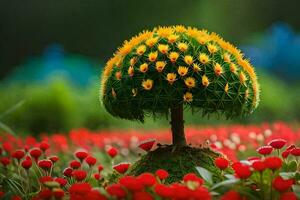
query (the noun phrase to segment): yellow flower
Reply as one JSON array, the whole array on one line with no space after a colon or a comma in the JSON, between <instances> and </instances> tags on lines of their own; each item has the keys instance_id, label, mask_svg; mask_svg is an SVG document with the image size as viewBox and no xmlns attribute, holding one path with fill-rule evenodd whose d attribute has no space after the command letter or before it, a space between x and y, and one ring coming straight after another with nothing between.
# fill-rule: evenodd
<instances>
[{"instance_id":1,"label":"yellow flower","mask_svg":"<svg viewBox=\"0 0 300 200\"><path fill-rule=\"evenodd\" d=\"M166 54L168 52L169 48L169 46L168 45L160 44L158 45L158 49L162 54Z\"/></svg>"},{"instance_id":2,"label":"yellow flower","mask_svg":"<svg viewBox=\"0 0 300 200\"><path fill-rule=\"evenodd\" d=\"M199 56L199 61L203 64L207 64L209 61L209 56L207 54L203 53L202 52Z\"/></svg>"},{"instance_id":3,"label":"yellow flower","mask_svg":"<svg viewBox=\"0 0 300 200\"><path fill-rule=\"evenodd\" d=\"M245 82L247 79L246 75L242 72L239 74L240 83L243 84L245 84Z\"/></svg>"},{"instance_id":4,"label":"yellow flower","mask_svg":"<svg viewBox=\"0 0 300 200\"><path fill-rule=\"evenodd\" d=\"M137 49L136 51L138 55L143 55L144 54L146 50L146 46L144 45L140 45Z\"/></svg>"},{"instance_id":5,"label":"yellow flower","mask_svg":"<svg viewBox=\"0 0 300 200\"><path fill-rule=\"evenodd\" d=\"M201 69L199 65L195 63L193 65L193 70L194 72L198 72L202 70Z\"/></svg>"},{"instance_id":6,"label":"yellow flower","mask_svg":"<svg viewBox=\"0 0 300 200\"><path fill-rule=\"evenodd\" d=\"M207 47L209 52L212 54L215 54L213 53L217 52L218 49L217 46L213 45L214 44L209 44Z\"/></svg>"},{"instance_id":7,"label":"yellow flower","mask_svg":"<svg viewBox=\"0 0 300 200\"><path fill-rule=\"evenodd\" d=\"M184 52L188 49L188 45L186 43L180 42L182 43L178 43L177 46L180 51Z\"/></svg>"},{"instance_id":8,"label":"yellow flower","mask_svg":"<svg viewBox=\"0 0 300 200\"><path fill-rule=\"evenodd\" d=\"M134 74L134 69L131 65L128 69L128 75L132 77Z\"/></svg>"},{"instance_id":9,"label":"yellow flower","mask_svg":"<svg viewBox=\"0 0 300 200\"><path fill-rule=\"evenodd\" d=\"M168 36L168 39L169 43L173 43L177 40L179 36L174 34L170 34L172 35Z\"/></svg>"},{"instance_id":10,"label":"yellow flower","mask_svg":"<svg viewBox=\"0 0 300 200\"><path fill-rule=\"evenodd\" d=\"M229 87L228 83L227 82L224 88L224 90L227 94L228 93Z\"/></svg>"},{"instance_id":11,"label":"yellow flower","mask_svg":"<svg viewBox=\"0 0 300 200\"><path fill-rule=\"evenodd\" d=\"M202 85L206 87L209 85L209 80L207 76L205 75L203 75L202 78Z\"/></svg>"},{"instance_id":12,"label":"yellow flower","mask_svg":"<svg viewBox=\"0 0 300 200\"><path fill-rule=\"evenodd\" d=\"M158 35L162 37L166 37L165 38L172 34L173 33L173 29L170 27L158 27L157 32Z\"/></svg>"},{"instance_id":13,"label":"yellow flower","mask_svg":"<svg viewBox=\"0 0 300 200\"><path fill-rule=\"evenodd\" d=\"M142 87L146 90L151 90L153 86L153 80L149 79L145 80L142 82Z\"/></svg>"},{"instance_id":14,"label":"yellow flower","mask_svg":"<svg viewBox=\"0 0 300 200\"><path fill-rule=\"evenodd\" d=\"M185 76L188 72L188 68L183 66L179 66L178 69L178 74L181 76Z\"/></svg>"},{"instance_id":15,"label":"yellow flower","mask_svg":"<svg viewBox=\"0 0 300 200\"><path fill-rule=\"evenodd\" d=\"M192 102L193 101L193 97L192 93L188 92L186 92L183 97L184 101L187 102Z\"/></svg>"},{"instance_id":16,"label":"yellow flower","mask_svg":"<svg viewBox=\"0 0 300 200\"><path fill-rule=\"evenodd\" d=\"M193 62L193 57L189 55L186 55L184 58L185 63L189 65L191 65Z\"/></svg>"},{"instance_id":17,"label":"yellow flower","mask_svg":"<svg viewBox=\"0 0 300 200\"><path fill-rule=\"evenodd\" d=\"M220 76L223 72L222 66L218 63L217 62L214 66L214 71L217 76Z\"/></svg>"},{"instance_id":18,"label":"yellow flower","mask_svg":"<svg viewBox=\"0 0 300 200\"><path fill-rule=\"evenodd\" d=\"M176 62L177 58L178 60L179 54L176 52L171 52L169 55L169 57L171 61L172 62Z\"/></svg>"},{"instance_id":19,"label":"yellow flower","mask_svg":"<svg viewBox=\"0 0 300 200\"><path fill-rule=\"evenodd\" d=\"M246 100L249 96L249 93L248 88L245 92L245 98Z\"/></svg>"},{"instance_id":20,"label":"yellow flower","mask_svg":"<svg viewBox=\"0 0 300 200\"><path fill-rule=\"evenodd\" d=\"M169 83L170 84L172 85L176 80L176 74L174 73L168 73L166 79Z\"/></svg>"},{"instance_id":21,"label":"yellow flower","mask_svg":"<svg viewBox=\"0 0 300 200\"><path fill-rule=\"evenodd\" d=\"M122 75L120 71L117 71L115 75L115 76L117 80L121 80L121 77Z\"/></svg>"},{"instance_id":22,"label":"yellow flower","mask_svg":"<svg viewBox=\"0 0 300 200\"><path fill-rule=\"evenodd\" d=\"M191 77L189 77L185 79L185 83L188 88L191 88L195 87L196 83L195 79Z\"/></svg>"},{"instance_id":23,"label":"yellow flower","mask_svg":"<svg viewBox=\"0 0 300 200\"><path fill-rule=\"evenodd\" d=\"M224 52L223 57L224 62L230 63L231 61L230 55L227 53L225 53Z\"/></svg>"},{"instance_id":24,"label":"yellow flower","mask_svg":"<svg viewBox=\"0 0 300 200\"><path fill-rule=\"evenodd\" d=\"M158 72L162 72L166 64L166 62L162 61L157 61L156 64L156 68Z\"/></svg>"},{"instance_id":25,"label":"yellow flower","mask_svg":"<svg viewBox=\"0 0 300 200\"><path fill-rule=\"evenodd\" d=\"M154 62L157 58L158 54L157 52L158 51L149 53L148 58L150 62Z\"/></svg>"},{"instance_id":26,"label":"yellow flower","mask_svg":"<svg viewBox=\"0 0 300 200\"><path fill-rule=\"evenodd\" d=\"M124 43L122 47L120 48L119 48L118 52L123 56L127 55L132 49L133 46L128 41L124 41Z\"/></svg>"},{"instance_id":27,"label":"yellow flower","mask_svg":"<svg viewBox=\"0 0 300 200\"><path fill-rule=\"evenodd\" d=\"M209 40L209 37L205 35L203 35L199 37L198 36L197 41L202 45L206 44Z\"/></svg>"},{"instance_id":28,"label":"yellow flower","mask_svg":"<svg viewBox=\"0 0 300 200\"><path fill-rule=\"evenodd\" d=\"M181 33L186 32L186 28L185 27L181 25L178 25L174 27L175 31Z\"/></svg>"},{"instance_id":29,"label":"yellow flower","mask_svg":"<svg viewBox=\"0 0 300 200\"><path fill-rule=\"evenodd\" d=\"M138 58L134 57L130 59L130 66L134 66L137 61L137 59Z\"/></svg>"},{"instance_id":30,"label":"yellow flower","mask_svg":"<svg viewBox=\"0 0 300 200\"><path fill-rule=\"evenodd\" d=\"M158 37L152 37L148 39L147 39L145 43L146 43L147 46L152 47L157 43L158 39Z\"/></svg>"},{"instance_id":31,"label":"yellow flower","mask_svg":"<svg viewBox=\"0 0 300 200\"><path fill-rule=\"evenodd\" d=\"M112 88L111 93L113 97L116 97L116 93L114 89L115 88Z\"/></svg>"},{"instance_id":32,"label":"yellow flower","mask_svg":"<svg viewBox=\"0 0 300 200\"><path fill-rule=\"evenodd\" d=\"M140 71L143 73L147 72L148 68L148 64L146 63L144 63L140 65Z\"/></svg>"},{"instance_id":33,"label":"yellow flower","mask_svg":"<svg viewBox=\"0 0 300 200\"><path fill-rule=\"evenodd\" d=\"M134 89L133 87L132 92L134 98L137 94L137 89Z\"/></svg>"},{"instance_id":34,"label":"yellow flower","mask_svg":"<svg viewBox=\"0 0 300 200\"><path fill-rule=\"evenodd\" d=\"M236 73L236 65L233 63L231 63L230 66L230 70L232 73Z\"/></svg>"}]
</instances>

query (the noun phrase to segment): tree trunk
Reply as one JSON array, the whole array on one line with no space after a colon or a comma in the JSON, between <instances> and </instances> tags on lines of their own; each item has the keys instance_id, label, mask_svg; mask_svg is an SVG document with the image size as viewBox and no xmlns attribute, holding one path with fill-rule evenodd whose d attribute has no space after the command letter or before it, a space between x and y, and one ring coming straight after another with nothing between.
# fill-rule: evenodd
<instances>
[{"instance_id":1,"label":"tree trunk","mask_svg":"<svg viewBox=\"0 0 300 200\"><path fill-rule=\"evenodd\" d=\"M171 114L171 120L170 125L171 123L172 139L173 145L184 146L186 145L186 140L184 130L183 110L183 105L181 103L181 105L175 108L171 108L170 110Z\"/></svg>"}]
</instances>

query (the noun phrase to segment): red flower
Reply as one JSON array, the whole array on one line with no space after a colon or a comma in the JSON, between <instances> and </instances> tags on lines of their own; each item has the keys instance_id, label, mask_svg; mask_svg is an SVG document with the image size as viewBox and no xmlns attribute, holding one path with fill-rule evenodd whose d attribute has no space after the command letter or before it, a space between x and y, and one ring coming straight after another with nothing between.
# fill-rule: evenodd
<instances>
[{"instance_id":1,"label":"red flower","mask_svg":"<svg viewBox=\"0 0 300 200\"><path fill-rule=\"evenodd\" d=\"M53 189L53 193L52 191L54 197L55 197L56 200L61 199L63 198L65 194L63 190L62 189L58 189L57 188Z\"/></svg>"},{"instance_id":2,"label":"red flower","mask_svg":"<svg viewBox=\"0 0 300 200\"><path fill-rule=\"evenodd\" d=\"M221 200L245 200L245 198L244 198L237 192L233 190L231 190L227 192L221 197Z\"/></svg>"},{"instance_id":3,"label":"red flower","mask_svg":"<svg viewBox=\"0 0 300 200\"><path fill-rule=\"evenodd\" d=\"M164 180L169 177L169 173L165 170L163 169L159 169L155 172L156 176L158 176L160 180Z\"/></svg>"},{"instance_id":4,"label":"red flower","mask_svg":"<svg viewBox=\"0 0 300 200\"><path fill-rule=\"evenodd\" d=\"M99 173L95 173L94 175L93 173L93 177L97 180L100 180L101 177Z\"/></svg>"},{"instance_id":5,"label":"red flower","mask_svg":"<svg viewBox=\"0 0 300 200\"><path fill-rule=\"evenodd\" d=\"M190 181L199 183L201 186L204 182L203 179L197 176L197 175L193 173L189 173L187 174L183 177L183 181L186 182Z\"/></svg>"},{"instance_id":6,"label":"red flower","mask_svg":"<svg viewBox=\"0 0 300 200\"><path fill-rule=\"evenodd\" d=\"M69 177L73 176L72 175L73 169L70 167L66 167L68 168L65 168L63 172L64 176Z\"/></svg>"},{"instance_id":7,"label":"red flower","mask_svg":"<svg viewBox=\"0 0 300 200\"><path fill-rule=\"evenodd\" d=\"M280 195L280 200L297 200L297 197L294 192L287 192Z\"/></svg>"},{"instance_id":8,"label":"red flower","mask_svg":"<svg viewBox=\"0 0 300 200\"><path fill-rule=\"evenodd\" d=\"M246 179L251 176L252 173L249 166L241 163L239 162L237 162L233 164L232 167L233 168L235 172L237 177L242 179Z\"/></svg>"},{"instance_id":9,"label":"red flower","mask_svg":"<svg viewBox=\"0 0 300 200\"><path fill-rule=\"evenodd\" d=\"M260 160L262 158L255 156L251 157L249 157L246 159L250 162L251 161Z\"/></svg>"},{"instance_id":10,"label":"red flower","mask_svg":"<svg viewBox=\"0 0 300 200\"><path fill-rule=\"evenodd\" d=\"M43 159L45 160L41 160L38 162L38 166L44 170L49 170L52 166L52 161L51 160Z\"/></svg>"},{"instance_id":11,"label":"red flower","mask_svg":"<svg viewBox=\"0 0 300 200\"><path fill-rule=\"evenodd\" d=\"M98 165L98 172L100 173L104 168L102 165Z\"/></svg>"},{"instance_id":12,"label":"red flower","mask_svg":"<svg viewBox=\"0 0 300 200\"><path fill-rule=\"evenodd\" d=\"M70 162L69 165L71 168L76 169L80 168L81 167L81 163L79 161L75 160L74 160Z\"/></svg>"},{"instance_id":13,"label":"red flower","mask_svg":"<svg viewBox=\"0 0 300 200\"><path fill-rule=\"evenodd\" d=\"M202 187L198 187L197 189L192 191L191 195L192 199L211 200L211 196L207 188Z\"/></svg>"},{"instance_id":14,"label":"red flower","mask_svg":"<svg viewBox=\"0 0 300 200\"><path fill-rule=\"evenodd\" d=\"M19 161L25 156L25 152L22 150L16 150L16 151L12 153L12 157L18 160Z\"/></svg>"},{"instance_id":15,"label":"red flower","mask_svg":"<svg viewBox=\"0 0 300 200\"><path fill-rule=\"evenodd\" d=\"M125 176L121 178L120 177L119 183L129 190L134 191L138 191L142 190L144 186L143 186L137 178L132 176Z\"/></svg>"},{"instance_id":16,"label":"red flower","mask_svg":"<svg viewBox=\"0 0 300 200\"><path fill-rule=\"evenodd\" d=\"M78 181L81 181L85 179L87 175L87 172L83 170L75 170L72 172L72 176Z\"/></svg>"},{"instance_id":17,"label":"red flower","mask_svg":"<svg viewBox=\"0 0 300 200\"><path fill-rule=\"evenodd\" d=\"M96 158L92 157L93 156L89 156L87 157L86 157L85 161L90 167L95 165L97 161Z\"/></svg>"},{"instance_id":18,"label":"red flower","mask_svg":"<svg viewBox=\"0 0 300 200\"><path fill-rule=\"evenodd\" d=\"M2 144L3 150L7 152L8 153L12 151L12 144L9 142L3 142Z\"/></svg>"},{"instance_id":19,"label":"red flower","mask_svg":"<svg viewBox=\"0 0 300 200\"><path fill-rule=\"evenodd\" d=\"M278 157L274 156L269 157L265 158L264 163L266 167L272 170L276 170L280 168L281 168L282 164L282 160Z\"/></svg>"},{"instance_id":20,"label":"red flower","mask_svg":"<svg viewBox=\"0 0 300 200\"><path fill-rule=\"evenodd\" d=\"M116 148L112 147L111 147L107 150L107 154L112 158L113 158L118 154L118 150Z\"/></svg>"},{"instance_id":21,"label":"red flower","mask_svg":"<svg viewBox=\"0 0 300 200\"><path fill-rule=\"evenodd\" d=\"M32 164L32 162L30 158L28 159L26 159L21 162L21 166L25 169L27 170L31 168Z\"/></svg>"},{"instance_id":22,"label":"red flower","mask_svg":"<svg viewBox=\"0 0 300 200\"><path fill-rule=\"evenodd\" d=\"M76 200L88 199L86 200L107 200L107 198L98 191L100 190L95 190L97 189L93 190L92 190L88 193L82 198ZM76 199L72 199L70 200L74 200Z\"/></svg>"},{"instance_id":23,"label":"red flower","mask_svg":"<svg viewBox=\"0 0 300 200\"><path fill-rule=\"evenodd\" d=\"M294 156L300 156L300 148L296 147L294 148L289 152Z\"/></svg>"},{"instance_id":24,"label":"red flower","mask_svg":"<svg viewBox=\"0 0 300 200\"><path fill-rule=\"evenodd\" d=\"M10 199L13 200L21 200L23 199L19 196L15 195Z\"/></svg>"},{"instance_id":25,"label":"red flower","mask_svg":"<svg viewBox=\"0 0 300 200\"><path fill-rule=\"evenodd\" d=\"M266 167L263 161L259 160L255 160L252 164L253 169L260 172L265 170L266 168Z\"/></svg>"},{"instance_id":26,"label":"red flower","mask_svg":"<svg viewBox=\"0 0 300 200\"><path fill-rule=\"evenodd\" d=\"M142 173L144 174L140 174L138 177L138 179L142 185L143 184L145 186L152 186L156 183L156 179L154 175L150 173Z\"/></svg>"},{"instance_id":27,"label":"red flower","mask_svg":"<svg viewBox=\"0 0 300 200\"><path fill-rule=\"evenodd\" d=\"M267 144L273 147L275 149L280 149L288 142L286 140L282 139L274 139L272 140Z\"/></svg>"},{"instance_id":28,"label":"red flower","mask_svg":"<svg viewBox=\"0 0 300 200\"><path fill-rule=\"evenodd\" d=\"M40 143L39 147L42 151L46 152L45 151L50 148L50 145L46 142L44 141Z\"/></svg>"},{"instance_id":29,"label":"red flower","mask_svg":"<svg viewBox=\"0 0 300 200\"><path fill-rule=\"evenodd\" d=\"M264 155L268 155L272 153L273 149L273 147L268 145L269 146L263 146L258 148L257 151L259 154Z\"/></svg>"},{"instance_id":30,"label":"red flower","mask_svg":"<svg viewBox=\"0 0 300 200\"><path fill-rule=\"evenodd\" d=\"M172 188L168 186L162 184L159 184L155 185L154 189L155 193L159 195L160 197L165 198L171 198L173 196L173 192L174 192Z\"/></svg>"},{"instance_id":31,"label":"red flower","mask_svg":"<svg viewBox=\"0 0 300 200\"><path fill-rule=\"evenodd\" d=\"M153 199L152 195L145 191L137 191L139 192L135 192L133 195L133 198L131 199L136 200L153 200L154 198Z\"/></svg>"},{"instance_id":32,"label":"red flower","mask_svg":"<svg viewBox=\"0 0 300 200\"><path fill-rule=\"evenodd\" d=\"M49 159L54 163L56 163L59 159L59 157L57 156L51 156L47 159Z\"/></svg>"},{"instance_id":33,"label":"red flower","mask_svg":"<svg viewBox=\"0 0 300 200\"><path fill-rule=\"evenodd\" d=\"M286 150L281 153L283 154L281 154L283 158L287 158L289 155L291 151L292 150Z\"/></svg>"},{"instance_id":34,"label":"red flower","mask_svg":"<svg viewBox=\"0 0 300 200\"><path fill-rule=\"evenodd\" d=\"M277 176L273 181L272 185L274 189L275 189L280 192L284 192L290 189L292 186L294 182L294 180L292 179L288 179L286 180L281 177L282 176Z\"/></svg>"},{"instance_id":35,"label":"red flower","mask_svg":"<svg viewBox=\"0 0 300 200\"><path fill-rule=\"evenodd\" d=\"M296 146L292 144L293 145L289 145L286 150L291 150L295 148L296 148Z\"/></svg>"},{"instance_id":36,"label":"red flower","mask_svg":"<svg viewBox=\"0 0 300 200\"><path fill-rule=\"evenodd\" d=\"M214 162L217 167L222 170L226 169L229 165L229 161L226 159L222 157L217 157L219 158L216 158Z\"/></svg>"},{"instance_id":37,"label":"red flower","mask_svg":"<svg viewBox=\"0 0 300 200\"><path fill-rule=\"evenodd\" d=\"M75 153L75 157L79 159L81 161L83 161L88 155L88 153L84 150L77 150Z\"/></svg>"},{"instance_id":38,"label":"red flower","mask_svg":"<svg viewBox=\"0 0 300 200\"><path fill-rule=\"evenodd\" d=\"M59 183L61 187L65 186L67 184L67 180L63 178L57 177L58 178L54 178L54 181Z\"/></svg>"},{"instance_id":39,"label":"red flower","mask_svg":"<svg viewBox=\"0 0 300 200\"><path fill-rule=\"evenodd\" d=\"M41 190L38 195L39 199L44 199L42 200L46 199L44 200L51 199L52 195L52 191L50 189L46 188L45 188Z\"/></svg>"},{"instance_id":40,"label":"red flower","mask_svg":"<svg viewBox=\"0 0 300 200\"><path fill-rule=\"evenodd\" d=\"M145 151L147 151L147 152L151 150L153 146L156 141L155 139L148 139L150 140L142 141L138 146L138 147Z\"/></svg>"},{"instance_id":41,"label":"red flower","mask_svg":"<svg viewBox=\"0 0 300 200\"><path fill-rule=\"evenodd\" d=\"M88 183L76 183L70 186L72 187L69 188L69 192L72 200L72 196L74 200L75 199L79 199L78 198L74 198L74 196L76 197L77 195L81 196L79 195L84 195L90 192L92 189L91 185Z\"/></svg>"},{"instance_id":42,"label":"red flower","mask_svg":"<svg viewBox=\"0 0 300 200\"><path fill-rule=\"evenodd\" d=\"M11 160L7 157L2 157L1 160L2 165L6 167L6 166L10 164Z\"/></svg>"},{"instance_id":43,"label":"red flower","mask_svg":"<svg viewBox=\"0 0 300 200\"><path fill-rule=\"evenodd\" d=\"M121 184L111 184L113 185L109 185L106 189L106 190L108 193L109 194L114 197L117 197L118 199L122 199L126 197L126 192L123 188Z\"/></svg>"},{"instance_id":44,"label":"red flower","mask_svg":"<svg viewBox=\"0 0 300 200\"><path fill-rule=\"evenodd\" d=\"M41 150L37 148L34 148L30 150L29 153L31 156L32 157L35 159L36 162L40 156L41 156L42 152Z\"/></svg>"},{"instance_id":45,"label":"red flower","mask_svg":"<svg viewBox=\"0 0 300 200\"><path fill-rule=\"evenodd\" d=\"M53 178L49 176L44 176L39 178L40 183L43 183L53 181Z\"/></svg>"},{"instance_id":46,"label":"red flower","mask_svg":"<svg viewBox=\"0 0 300 200\"><path fill-rule=\"evenodd\" d=\"M189 199L193 199L192 195L192 191L187 187L184 185L177 183L173 183L171 186L171 187L174 191L173 196L173 198L177 200L178 198L178 200Z\"/></svg>"},{"instance_id":47,"label":"red flower","mask_svg":"<svg viewBox=\"0 0 300 200\"><path fill-rule=\"evenodd\" d=\"M114 164L113 169L122 174L124 174L129 168L130 167L130 163L121 163L116 165L115 166Z\"/></svg>"}]
</instances>

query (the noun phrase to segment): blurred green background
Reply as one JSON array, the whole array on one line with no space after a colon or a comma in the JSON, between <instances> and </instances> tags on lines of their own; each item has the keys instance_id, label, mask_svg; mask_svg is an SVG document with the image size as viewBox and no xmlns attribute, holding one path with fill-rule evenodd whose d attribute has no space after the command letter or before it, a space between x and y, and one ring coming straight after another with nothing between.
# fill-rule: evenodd
<instances>
[{"instance_id":1,"label":"blurred green background","mask_svg":"<svg viewBox=\"0 0 300 200\"><path fill-rule=\"evenodd\" d=\"M180 24L204 28L217 33L241 48L250 59L257 69L262 90L261 104L254 114L246 118L229 121L213 119L202 119L200 115L192 115L187 111L185 120L187 124L248 123L258 123L279 120L291 122L296 122L300 120L300 61L299 57L300 47L300 24L299 1L247 0L169 0L162 1L114 0L101 1L89 0L46 0L42 1L32 0L24 1L10 0L0 0L0 114L22 101L24 103L5 116L0 115L0 122L10 127L15 131L21 133L32 133L68 131L73 128L85 127L90 129L117 128L156 128L169 126L166 119L147 120L145 124L141 124L113 118L104 110L99 101L99 91L100 85L99 76L106 61L122 42L144 29L151 29L155 26Z\"/></svg>"}]
</instances>

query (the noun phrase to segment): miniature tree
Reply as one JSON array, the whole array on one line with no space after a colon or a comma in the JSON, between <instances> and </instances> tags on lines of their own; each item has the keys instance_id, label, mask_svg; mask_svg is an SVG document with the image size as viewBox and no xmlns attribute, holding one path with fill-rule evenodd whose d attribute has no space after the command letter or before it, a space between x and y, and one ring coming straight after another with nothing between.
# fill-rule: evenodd
<instances>
[{"instance_id":1,"label":"miniature tree","mask_svg":"<svg viewBox=\"0 0 300 200\"><path fill-rule=\"evenodd\" d=\"M250 114L257 107L259 100L259 87L254 69L239 50L231 44L225 41L216 34L194 28L181 26L159 27L151 31L144 31L123 44L107 63L102 76L102 101L107 111L114 116L126 119L144 121L145 115L170 114L173 145L185 146L186 142L184 131L183 108L190 108L193 113L201 111L203 115L209 115L215 113L231 118Z\"/></svg>"}]
</instances>

